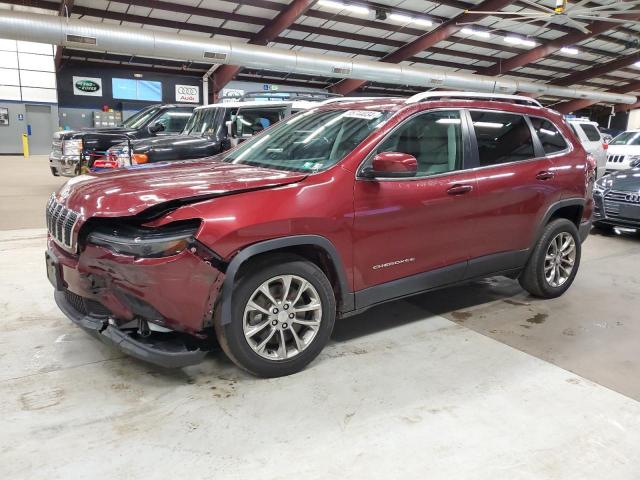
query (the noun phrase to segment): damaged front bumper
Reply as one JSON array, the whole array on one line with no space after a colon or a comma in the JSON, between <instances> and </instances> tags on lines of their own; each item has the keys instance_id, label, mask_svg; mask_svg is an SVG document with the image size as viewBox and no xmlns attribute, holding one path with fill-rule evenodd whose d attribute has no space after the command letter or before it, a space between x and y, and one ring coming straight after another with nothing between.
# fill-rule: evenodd
<instances>
[{"instance_id":1,"label":"damaged front bumper","mask_svg":"<svg viewBox=\"0 0 640 480\"><path fill-rule=\"evenodd\" d=\"M225 275L199 256L198 252L188 250L172 257L147 259L138 259L128 256L115 254L107 249L96 246L87 246L79 256L64 251L49 237L46 259L48 276L55 289L55 301L66 316L97 339L117 347L132 356L163 367L178 368L199 363L207 353L211 340L213 307Z\"/></svg>"},{"instance_id":2,"label":"damaged front bumper","mask_svg":"<svg viewBox=\"0 0 640 480\"><path fill-rule=\"evenodd\" d=\"M164 340L160 338L154 338L152 333L149 338L134 338L135 333L124 331L109 323L108 317L88 314L78 310L68 298L68 293L58 289L54 295L56 303L63 313L78 326L94 337L106 344L116 347L133 357L166 368L180 368L200 363L208 352L199 348L189 349L188 345L180 339L174 338Z\"/></svg>"}]
</instances>

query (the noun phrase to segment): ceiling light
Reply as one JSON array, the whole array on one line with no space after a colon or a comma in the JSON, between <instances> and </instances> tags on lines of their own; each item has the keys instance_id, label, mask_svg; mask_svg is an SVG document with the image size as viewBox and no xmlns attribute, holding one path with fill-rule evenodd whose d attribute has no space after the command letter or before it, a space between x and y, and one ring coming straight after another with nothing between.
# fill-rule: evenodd
<instances>
[{"instance_id":1,"label":"ceiling light","mask_svg":"<svg viewBox=\"0 0 640 480\"><path fill-rule=\"evenodd\" d=\"M635 67L640 67L640 62L637 62L633 64Z\"/></svg>"},{"instance_id":2,"label":"ceiling light","mask_svg":"<svg viewBox=\"0 0 640 480\"><path fill-rule=\"evenodd\" d=\"M491 36L490 32L487 31L477 30L467 27L466 27L461 30L461 34L462 33L466 35L474 35L486 38L490 38Z\"/></svg>"},{"instance_id":3,"label":"ceiling light","mask_svg":"<svg viewBox=\"0 0 640 480\"><path fill-rule=\"evenodd\" d=\"M391 20L401 23L407 24L412 23L423 26L431 26L434 24L431 20L423 18L417 18L411 17L407 15L396 13L392 13L387 17Z\"/></svg>"},{"instance_id":4,"label":"ceiling light","mask_svg":"<svg viewBox=\"0 0 640 480\"><path fill-rule=\"evenodd\" d=\"M318 4L325 7L330 8L341 10L347 10L354 13L359 14L367 15L371 12L369 9L363 6L345 4L341 2L330 0L319 0Z\"/></svg>"},{"instance_id":5,"label":"ceiling light","mask_svg":"<svg viewBox=\"0 0 640 480\"><path fill-rule=\"evenodd\" d=\"M535 41L527 39L525 39L515 36L509 35L503 38L505 43L509 43L515 45L529 46L532 47L536 46L536 45Z\"/></svg>"},{"instance_id":6,"label":"ceiling light","mask_svg":"<svg viewBox=\"0 0 640 480\"><path fill-rule=\"evenodd\" d=\"M561 52L568 54L575 55L579 54L579 50L577 48L571 47L562 47L561 50Z\"/></svg>"}]
</instances>

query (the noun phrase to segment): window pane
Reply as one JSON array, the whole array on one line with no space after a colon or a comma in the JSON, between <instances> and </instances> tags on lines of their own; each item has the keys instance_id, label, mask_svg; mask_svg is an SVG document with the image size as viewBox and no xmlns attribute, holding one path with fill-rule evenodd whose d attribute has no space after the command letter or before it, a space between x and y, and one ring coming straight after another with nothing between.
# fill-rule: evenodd
<instances>
[{"instance_id":1,"label":"window pane","mask_svg":"<svg viewBox=\"0 0 640 480\"><path fill-rule=\"evenodd\" d=\"M542 144L545 154L552 154L563 150L567 148L566 142L556 127L549 121L541 118L529 117L532 123L539 139Z\"/></svg>"},{"instance_id":2,"label":"window pane","mask_svg":"<svg viewBox=\"0 0 640 480\"><path fill-rule=\"evenodd\" d=\"M582 128L585 134L590 141L601 141L601 137L599 132L596 127L590 124L582 123L580 125Z\"/></svg>"},{"instance_id":3,"label":"window pane","mask_svg":"<svg viewBox=\"0 0 640 480\"><path fill-rule=\"evenodd\" d=\"M114 99L137 100L136 82L135 80L127 79L116 78L112 78L112 94Z\"/></svg>"},{"instance_id":4,"label":"window pane","mask_svg":"<svg viewBox=\"0 0 640 480\"><path fill-rule=\"evenodd\" d=\"M172 110L168 111L163 114L155 121L152 123L160 123L165 127L164 132L179 133L183 131L187 122L191 116L191 112L187 110L181 109L179 110Z\"/></svg>"},{"instance_id":5,"label":"window pane","mask_svg":"<svg viewBox=\"0 0 640 480\"><path fill-rule=\"evenodd\" d=\"M270 109L249 109L243 108L238 111L236 121L239 135L242 136L255 134L267 128L276 123L280 120L282 110Z\"/></svg>"},{"instance_id":6,"label":"window pane","mask_svg":"<svg viewBox=\"0 0 640 480\"><path fill-rule=\"evenodd\" d=\"M478 144L480 166L485 166L526 160L535 157L531 132L523 116L520 115L498 112L470 111Z\"/></svg>"},{"instance_id":7,"label":"window pane","mask_svg":"<svg viewBox=\"0 0 640 480\"><path fill-rule=\"evenodd\" d=\"M418 163L418 171L417 176L426 176L458 170L462 168L462 149L460 112L456 111L438 111L420 115L406 122L395 131L378 148L375 153L386 152L396 152L407 153L415 157Z\"/></svg>"}]
</instances>

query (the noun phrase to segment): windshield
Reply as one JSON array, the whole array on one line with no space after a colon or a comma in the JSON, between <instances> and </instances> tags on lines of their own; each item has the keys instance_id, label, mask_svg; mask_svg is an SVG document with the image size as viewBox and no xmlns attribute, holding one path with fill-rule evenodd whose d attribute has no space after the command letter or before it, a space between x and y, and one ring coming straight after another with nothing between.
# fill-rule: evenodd
<instances>
[{"instance_id":1,"label":"windshield","mask_svg":"<svg viewBox=\"0 0 640 480\"><path fill-rule=\"evenodd\" d=\"M136 129L141 127L145 125L151 118L155 116L160 109L160 107L149 107L144 109L125 120L122 125L124 127Z\"/></svg>"},{"instance_id":2,"label":"windshield","mask_svg":"<svg viewBox=\"0 0 640 480\"><path fill-rule=\"evenodd\" d=\"M218 109L216 108L203 108L195 110L185 127L182 133L190 135L200 135L213 133L213 129L215 128L215 119Z\"/></svg>"},{"instance_id":3,"label":"windshield","mask_svg":"<svg viewBox=\"0 0 640 480\"><path fill-rule=\"evenodd\" d=\"M318 172L334 165L350 152L389 117L390 113L370 110L331 110L321 111L314 109L297 115L276 125L264 133L247 141L229 153L223 160L232 163L252 165L291 171L308 172Z\"/></svg>"},{"instance_id":4,"label":"windshield","mask_svg":"<svg viewBox=\"0 0 640 480\"><path fill-rule=\"evenodd\" d=\"M624 132L619 135L613 139L610 143L610 145L640 145L640 132L634 132L628 131L630 132Z\"/></svg>"}]
</instances>

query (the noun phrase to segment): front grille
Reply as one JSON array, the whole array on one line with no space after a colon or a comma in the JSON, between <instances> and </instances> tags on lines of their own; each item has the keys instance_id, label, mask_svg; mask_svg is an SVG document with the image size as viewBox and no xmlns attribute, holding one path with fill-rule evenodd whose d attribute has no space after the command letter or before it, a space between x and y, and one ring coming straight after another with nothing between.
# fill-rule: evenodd
<instances>
[{"instance_id":1,"label":"front grille","mask_svg":"<svg viewBox=\"0 0 640 480\"><path fill-rule=\"evenodd\" d=\"M611 190L605 196L603 204L606 217L621 217L621 205L640 205L640 194L632 192L626 192Z\"/></svg>"},{"instance_id":2,"label":"front grille","mask_svg":"<svg viewBox=\"0 0 640 480\"><path fill-rule=\"evenodd\" d=\"M607 158L607 162L610 163L624 163L625 157L624 155L609 155Z\"/></svg>"},{"instance_id":3,"label":"front grille","mask_svg":"<svg viewBox=\"0 0 640 480\"><path fill-rule=\"evenodd\" d=\"M79 313L83 315L104 316L102 317L110 316L111 312L103 305L97 301L85 298L65 289L64 292L65 297L69 304Z\"/></svg>"},{"instance_id":4,"label":"front grille","mask_svg":"<svg viewBox=\"0 0 640 480\"><path fill-rule=\"evenodd\" d=\"M73 239L73 230L79 218L79 214L67 208L55 200L55 196L53 194L46 206L46 216L47 228L51 236L62 246L71 251L75 251Z\"/></svg>"},{"instance_id":5,"label":"front grille","mask_svg":"<svg viewBox=\"0 0 640 480\"><path fill-rule=\"evenodd\" d=\"M80 296L69 291L70 290L65 290L64 293L66 299L76 311L86 316L87 312L84 303L84 299Z\"/></svg>"}]
</instances>

